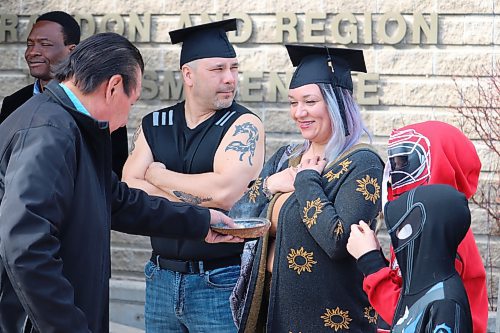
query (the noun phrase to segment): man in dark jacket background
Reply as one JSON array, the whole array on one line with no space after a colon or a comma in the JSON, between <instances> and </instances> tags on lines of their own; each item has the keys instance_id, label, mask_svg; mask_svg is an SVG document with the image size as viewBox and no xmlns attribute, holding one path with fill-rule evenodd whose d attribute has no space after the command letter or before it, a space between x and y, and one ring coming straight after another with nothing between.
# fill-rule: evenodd
<instances>
[{"instance_id":1,"label":"man in dark jacket background","mask_svg":"<svg viewBox=\"0 0 500 333\"><path fill-rule=\"evenodd\" d=\"M125 38L113 33L93 35L76 47L55 73L56 81L51 81L45 88L43 93L32 98L0 125L0 332L19 332L19 323L25 315L9 312L10 305L3 296L14 294L28 316L24 332L108 332L109 279L110 275L110 228L122 232L218 242L222 241L233 242L242 240L212 232L208 223L221 223L232 224L232 220L219 212L183 203L173 203L158 197L149 197L145 192L128 188L111 170L111 149L110 132L126 124L131 107L139 97L144 64L140 52Z\"/></svg>"},{"instance_id":2,"label":"man in dark jacket background","mask_svg":"<svg viewBox=\"0 0 500 333\"><path fill-rule=\"evenodd\" d=\"M45 85L53 78L51 68L65 59L80 41L81 30L78 24L72 16L62 11L54 11L43 14L38 17L29 34L27 40L27 47L25 53L25 59L30 71L30 75L35 78L35 82L15 92L11 95L4 98L0 113L0 124L19 107L34 95L43 92ZM112 157L113 169L121 179L122 168L128 156L128 144L127 131L126 127L121 127L111 134L112 142Z\"/></svg>"}]
</instances>

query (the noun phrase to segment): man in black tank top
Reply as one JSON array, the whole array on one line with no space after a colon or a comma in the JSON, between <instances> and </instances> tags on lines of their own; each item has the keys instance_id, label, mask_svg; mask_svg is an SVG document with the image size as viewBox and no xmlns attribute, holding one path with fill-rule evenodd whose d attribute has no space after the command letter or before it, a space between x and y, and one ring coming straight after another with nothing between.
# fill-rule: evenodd
<instances>
[{"instance_id":1,"label":"man in black tank top","mask_svg":"<svg viewBox=\"0 0 500 333\"><path fill-rule=\"evenodd\" d=\"M174 201L181 201L226 211L242 196L251 181L258 176L264 160L264 130L261 120L246 108L233 101L237 86L238 64L235 52L226 35L227 31L236 30L236 20L231 19L178 30L170 32L172 43L183 42L180 62L185 100L177 104L151 113L144 117L135 135L132 151L124 167L123 180L133 187L141 188L150 194L164 197ZM240 256L244 244L209 244L198 241L181 241L159 237L151 237L153 252L151 259L146 265L146 302L145 315L147 332L235 332L229 304L229 296L239 275Z\"/></svg>"}]
</instances>

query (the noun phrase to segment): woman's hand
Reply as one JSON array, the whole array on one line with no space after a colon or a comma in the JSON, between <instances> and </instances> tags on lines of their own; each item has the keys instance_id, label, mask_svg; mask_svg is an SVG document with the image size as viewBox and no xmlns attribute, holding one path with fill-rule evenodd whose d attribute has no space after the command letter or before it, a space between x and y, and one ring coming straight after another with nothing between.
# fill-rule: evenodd
<instances>
[{"instance_id":1,"label":"woman's hand","mask_svg":"<svg viewBox=\"0 0 500 333\"><path fill-rule=\"evenodd\" d=\"M297 170L299 172L303 170L313 170L319 173L320 174L322 173L327 164L327 163L326 159L323 159L319 156L314 156L314 157L310 159L306 159L301 162L298 167Z\"/></svg>"},{"instance_id":2,"label":"woman's hand","mask_svg":"<svg viewBox=\"0 0 500 333\"><path fill-rule=\"evenodd\" d=\"M294 185L295 177L297 173L297 168L291 167L286 169L272 175L267 178L266 184L269 191L273 194L278 192L285 193L292 192L295 190Z\"/></svg>"}]
</instances>

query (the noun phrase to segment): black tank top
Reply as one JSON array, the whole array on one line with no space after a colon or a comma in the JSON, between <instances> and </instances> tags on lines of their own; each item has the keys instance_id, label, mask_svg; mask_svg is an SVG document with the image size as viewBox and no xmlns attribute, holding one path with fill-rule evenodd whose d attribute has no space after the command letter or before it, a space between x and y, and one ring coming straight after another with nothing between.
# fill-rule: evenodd
<instances>
[{"instance_id":1,"label":"black tank top","mask_svg":"<svg viewBox=\"0 0 500 333\"><path fill-rule=\"evenodd\" d=\"M251 111L234 102L229 108L219 110L210 118L192 129L188 128L185 120L184 101L176 105L153 112L144 117L142 121L142 126L145 137L152 152L154 160L165 164L167 169L184 174L195 174L213 171L214 157L219 145L227 131L238 117ZM206 260L234 256L242 253L243 244L208 244L202 241L181 240L158 237L151 237L151 243L154 254L166 258L184 260Z\"/></svg>"}]
</instances>

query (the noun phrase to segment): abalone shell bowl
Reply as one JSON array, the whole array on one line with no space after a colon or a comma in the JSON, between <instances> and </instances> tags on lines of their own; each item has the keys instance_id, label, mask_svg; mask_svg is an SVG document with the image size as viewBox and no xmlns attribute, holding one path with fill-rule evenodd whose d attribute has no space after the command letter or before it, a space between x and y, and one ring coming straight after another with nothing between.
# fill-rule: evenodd
<instances>
[{"instance_id":1,"label":"abalone shell bowl","mask_svg":"<svg viewBox=\"0 0 500 333\"><path fill-rule=\"evenodd\" d=\"M257 238L263 236L267 231L271 225L269 220L264 218L259 218L235 218L234 221L237 227L230 227L222 223L212 225L211 228L215 231L221 234L231 235L242 238Z\"/></svg>"}]
</instances>

